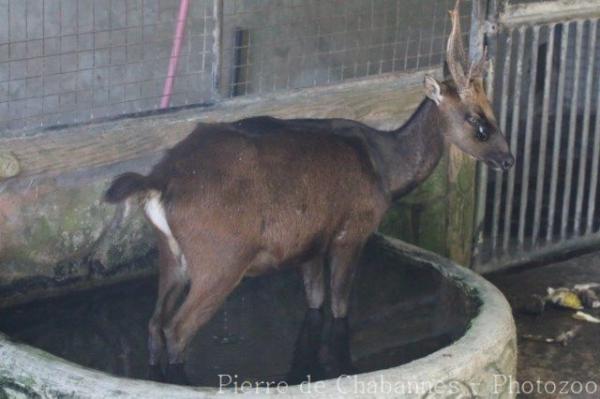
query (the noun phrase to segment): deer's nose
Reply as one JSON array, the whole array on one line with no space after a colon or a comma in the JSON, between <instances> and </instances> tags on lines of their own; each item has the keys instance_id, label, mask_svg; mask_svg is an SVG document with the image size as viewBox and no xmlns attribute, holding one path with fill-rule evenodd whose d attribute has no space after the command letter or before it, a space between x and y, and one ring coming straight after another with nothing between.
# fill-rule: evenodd
<instances>
[{"instance_id":1,"label":"deer's nose","mask_svg":"<svg viewBox=\"0 0 600 399\"><path fill-rule=\"evenodd\" d=\"M507 170L511 168L514 164L515 160L513 155L512 154L508 154L505 158L505 159L501 161L501 165L502 169Z\"/></svg>"}]
</instances>

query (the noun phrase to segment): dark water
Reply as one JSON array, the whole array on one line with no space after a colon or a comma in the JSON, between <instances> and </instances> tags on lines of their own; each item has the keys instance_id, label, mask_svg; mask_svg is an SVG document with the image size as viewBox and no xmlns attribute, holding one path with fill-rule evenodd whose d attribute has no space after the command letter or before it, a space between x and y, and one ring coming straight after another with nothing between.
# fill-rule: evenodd
<instances>
[{"instance_id":1,"label":"dark water","mask_svg":"<svg viewBox=\"0 0 600 399\"><path fill-rule=\"evenodd\" d=\"M327 311L323 315L307 312L301 278L295 269L260 277L244 280L213 319L199 331L187 353L186 374L193 385L219 386L219 374L228 374L237 382L287 381L292 383L309 373L313 380L334 377L342 373L365 372L399 365L424 356L447 345L464 333L469 321L477 310L474 301L431 269L410 263L381 249L370 246L363 257L354 288L348 326L333 322ZM147 378L147 323L153 310L156 288L155 279L147 279L8 309L0 312L0 330L14 338L85 366L132 378Z\"/></svg>"}]
</instances>

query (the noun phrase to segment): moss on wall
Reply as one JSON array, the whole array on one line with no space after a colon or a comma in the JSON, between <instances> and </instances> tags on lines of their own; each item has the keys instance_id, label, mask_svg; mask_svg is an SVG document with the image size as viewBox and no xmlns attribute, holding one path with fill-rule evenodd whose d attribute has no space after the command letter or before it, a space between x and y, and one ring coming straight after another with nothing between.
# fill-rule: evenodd
<instances>
[{"instance_id":1,"label":"moss on wall","mask_svg":"<svg viewBox=\"0 0 600 399\"><path fill-rule=\"evenodd\" d=\"M475 183L475 163L467 156L452 148L442 160L432 175L411 193L397 202L387 213L379 229L383 233L451 258L458 263L466 266L470 265L475 197L474 191Z\"/></svg>"},{"instance_id":2,"label":"moss on wall","mask_svg":"<svg viewBox=\"0 0 600 399\"><path fill-rule=\"evenodd\" d=\"M460 152L455 148L451 148L451 160L448 167L448 233L447 238L448 256L458 263L469 266L471 261L474 225L475 197L476 163L465 154Z\"/></svg>"},{"instance_id":3,"label":"moss on wall","mask_svg":"<svg viewBox=\"0 0 600 399\"><path fill-rule=\"evenodd\" d=\"M442 255L447 255L446 236L446 229L447 209L446 198L448 186L446 176L447 158L443 158L431 176L411 193L405 197L401 198L387 213L379 229L382 233L422 247Z\"/></svg>"},{"instance_id":4,"label":"moss on wall","mask_svg":"<svg viewBox=\"0 0 600 399\"><path fill-rule=\"evenodd\" d=\"M65 185L53 178L37 178L34 189L28 186L17 187L4 191L0 197L0 219L2 239L0 245L0 306L25 301L36 292L51 293L71 284L91 286L108 277L122 279L116 275L126 270L140 272L125 265L148 254L154 246L153 236L138 210L124 220L120 228L111 228L111 222L118 208L101 202L102 193L108 182L107 177L98 176L83 180L77 185ZM149 262L145 267L150 270L155 266Z\"/></svg>"}]
</instances>

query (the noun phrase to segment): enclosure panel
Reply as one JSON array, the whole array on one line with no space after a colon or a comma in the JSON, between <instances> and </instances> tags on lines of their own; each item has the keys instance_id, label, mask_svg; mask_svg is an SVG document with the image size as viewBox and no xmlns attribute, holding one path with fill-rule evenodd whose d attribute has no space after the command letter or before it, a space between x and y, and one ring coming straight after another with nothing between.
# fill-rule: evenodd
<instances>
[{"instance_id":1,"label":"enclosure panel","mask_svg":"<svg viewBox=\"0 0 600 399\"><path fill-rule=\"evenodd\" d=\"M180 0L6 0L0 3L0 135L7 136L14 129L70 124L154 109L159 107L172 47ZM174 106L211 101L214 96L212 77L213 59L213 32L215 24L213 0L195 0L190 3L171 103Z\"/></svg>"},{"instance_id":2,"label":"enclosure panel","mask_svg":"<svg viewBox=\"0 0 600 399\"><path fill-rule=\"evenodd\" d=\"M419 70L442 65L444 58L446 39L450 29L448 11L454 7L455 0L286 0L240 1L236 0L223 0L223 43L222 94L230 96L263 93L302 87L310 87L390 72ZM469 27L471 0L461 2L462 23L466 39Z\"/></svg>"},{"instance_id":3,"label":"enclosure panel","mask_svg":"<svg viewBox=\"0 0 600 399\"><path fill-rule=\"evenodd\" d=\"M595 205L598 182L598 150L600 139L597 135L600 85L600 45L598 29L600 6L586 0L581 1L594 10L588 18L564 15L565 9L559 9L562 20L551 22L537 22L537 11L527 20L527 8L519 8L518 20L501 15L498 35L488 38L493 42L494 78L494 104L498 112L500 127L507 135L517 163L509 173L489 172L486 166L480 165L481 182L477 224L478 237L475 244L475 263L480 271L490 271L529 261L551 253L563 252L599 241L600 213ZM553 13L544 15L544 19L554 19ZM509 5L507 15L516 15ZM573 13L580 12L573 6Z\"/></svg>"}]
</instances>

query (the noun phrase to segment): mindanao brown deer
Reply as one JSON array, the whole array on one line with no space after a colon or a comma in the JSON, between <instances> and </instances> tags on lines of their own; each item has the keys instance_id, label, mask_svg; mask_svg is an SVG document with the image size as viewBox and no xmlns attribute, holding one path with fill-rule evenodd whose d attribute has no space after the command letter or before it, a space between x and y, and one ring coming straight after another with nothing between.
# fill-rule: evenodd
<instances>
[{"instance_id":1,"label":"mindanao brown deer","mask_svg":"<svg viewBox=\"0 0 600 399\"><path fill-rule=\"evenodd\" d=\"M183 364L186 345L201 326L207 322L242 278L293 265L301 267L309 308L321 308L325 297L324 264L330 265L331 310L335 318L345 318L348 311L348 300L355 267L364 244L377 227L392 202L410 191L431 174L447 146L451 144L495 169L509 169L515 161L499 128L483 88L484 58L469 66L463 46L457 6L451 13L453 26L447 45L447 62L452 79L440 83L428 75L424 82L425 99L405 125L394 131L380 131L355 121L339 119L305 119L283 120L267 117L256 117L229 123L199 124L190 135L170 150L146 177L129 172L116 178L104 196L107 202L116 203L137 196L157 234L160 257L159 291L155 311L149 323L149 364L158 365L165 346L170 367ZM187 294L181 297L189 283Z\"/></svg>"}]
</instances>

